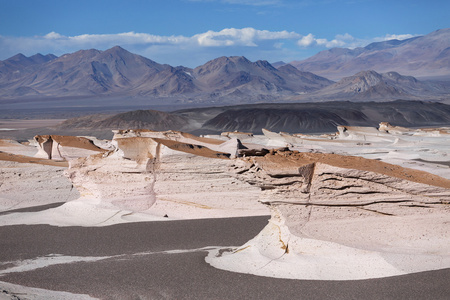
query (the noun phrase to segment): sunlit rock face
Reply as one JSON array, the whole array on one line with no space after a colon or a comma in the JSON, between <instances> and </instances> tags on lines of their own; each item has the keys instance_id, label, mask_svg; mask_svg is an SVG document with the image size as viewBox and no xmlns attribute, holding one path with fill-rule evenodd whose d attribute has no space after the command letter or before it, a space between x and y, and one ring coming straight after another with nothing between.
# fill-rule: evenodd
<instances>
[{"instance_id":1,"label":"sunlit rock face","mask_svg":"<svg viewBox=\"0 0 450 300\"><path fill-rule=\"evenodd\" d=\"M431 174L359 157L314 153L303 153L283 150L273 151L263 157L250 157L238 159L229 170L239 179L262 188L260 200L271 208L272 218L258 236L231 254L224 253L207 259L213 266L236 271L286 278L335 280L372 278L399 275L414 272L450 267L450 258L448 226L450 219L450 180ZM246 262L237 266L238 261Z\"/></svg>"},{"instance_id":2,"label":"sunlit rock face","mask_svg":"<svg viewBox=\"0 0 450 300\"><path fill-rule=\"evenodd\" d=\"M267 209L258 202L259 189L236 179L227 172L231 154L236 155L240 143L230 140L217 142L216 140L204 139L179 132L157 132L140 130L138 131L117 131L111 143L117 149L109 152L71 160L67 175L81 194L81 201L85 200L94 205L108 208L150 213L154 215L167 216L173 218L188 218L192 215L201 218L219 215L224 216L229 212L234 216L239 215L268 214ZM213 148L228 151L223 153ZM250 212L253 208L257 212Z\"/></svg>"},{"instance_id":3,"label":"sunlit rock face","mask_svg":"<svg viewBox=\"0 0 450 300\"><path fill-rule=\"evenodd\" d=\"M134 211L140 211L148 209L156 200L152 188L155 180L151 160L147 160L145 163L141 164L134 160L124 158L115 153L108 153L89 156L71 160L67 172L67 176L72 182L74 186L80 192L81 198L89 201L93 204L108 208L116 207L120 209L126 209Z\"/></svg>"}]
</instances>

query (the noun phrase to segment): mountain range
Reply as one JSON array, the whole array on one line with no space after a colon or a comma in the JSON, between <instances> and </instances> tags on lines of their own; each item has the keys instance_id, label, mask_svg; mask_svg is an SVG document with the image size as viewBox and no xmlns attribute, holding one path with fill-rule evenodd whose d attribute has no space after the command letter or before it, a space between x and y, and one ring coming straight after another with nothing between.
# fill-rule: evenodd
<instances>
[{"instance_id":1,"label":"mountain range","mask_svg":"<svg viewBox=\"0 0 450 300\"><path fill-rule=\"evenodd\" d=\"M200 102L215 99L219 101L223 98L232 99L262 100L267 97L276 98L318 90L334 82L308 72L302 72L288 64L277 69L266 61L252 62L242 56L228 57L220 57L194 69L159 64L151 60L129 52L121 47L117 46L105 51L92 50L82 50L59 57L49 56L47 60L35 61L34 57L28 58L19 54L0 63L0 94L1 98L85 96L102 95L100 96L119 95L154 98L177 97L185 101L192 99Z\"/></svg>"},{"instance_id":2,"label":"mountain range","mask_svg":"<svg viewBox=\"0 0 450 300\"><path fill-rule=\"evenodd\" d=\"M354 49L340 48L334 48L323 51L305 60L291 62L290 64L303 71L311 72L334 80L353 75L358 72L365 70L373 70L380 73L395 71L403 75L408 75L418 77L449 77L450 73L450 28L435 31L424 36L420 36L402 40L391 40L380 42L372 43L365 47L359 47Z\"/></svg>"},{"instance_id":3,"label":"mountain range","mask_svg":"<svg viewBox=\"0 0 450 300\"><path fill-rule=\"evenodd\" d=\"M29 57L19 54L0 62L0 101L35 99L93 98L122 97L129 99L152 99L176 105L218 105L265 102L342 100L360 101L405 99L422 100L446 100L450 93L449 83L420 80L411 76L450 76L450 29L442 29L424 36L399 41L393 40L371 44L363 48L349 49L335 48L321 52L305 61L287 63L279 62L272 64L263 60L252 62L241 56L219 57L193 69L181 66L174 67L166 64L160 64L142 56L131 53L119 46L103 51L94 49L78 51L60 56L38 54ZM340 79L336 83L326 78Z\"/></svg>"}]
</instances>

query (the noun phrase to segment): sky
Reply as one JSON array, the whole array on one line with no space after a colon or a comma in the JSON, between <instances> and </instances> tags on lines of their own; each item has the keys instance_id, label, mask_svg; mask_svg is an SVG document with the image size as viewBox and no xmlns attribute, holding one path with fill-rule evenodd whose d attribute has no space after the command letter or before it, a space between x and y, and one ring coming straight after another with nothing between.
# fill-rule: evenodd
<instances>
[{"instance_id":1,"label":"sky","mask_svg":"<svg viewBox=\"0 0 450 300\"><path fill-rule=\"evenodd\" d=\"M253 61L266 60L270 62L303 60L321 51L334 47L352 48L365 46L371 43L395 38L404 39L429 33L438 29L450 28L450 1L446 0L388 0L216 0L25 0L0 0L0 61L20 53L29 56L39 53L61 55L85 49L105 50L118 45L131 52L144 56L157 62L178 66L195 67L221 56L244 56Z\"/></svg>"}]
</instances>

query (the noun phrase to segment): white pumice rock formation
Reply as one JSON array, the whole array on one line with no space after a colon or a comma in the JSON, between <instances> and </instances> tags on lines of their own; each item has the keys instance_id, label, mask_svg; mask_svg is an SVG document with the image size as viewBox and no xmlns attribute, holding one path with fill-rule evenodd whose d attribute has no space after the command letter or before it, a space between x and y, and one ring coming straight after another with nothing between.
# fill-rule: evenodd
<instances>
[{"instance_id":1,"label":"white pumice rock formation","mask_svg":"<svg viewBox=\"0 0 450 300\"><path fill-rule=\"evenodd\" d=\"M237 180L227 172L230 154L234 150L234 157L240 144L238 140L221 141L220 145L213 144L215 148L226 152L215 151L205 146L208 140L200 140L203 145L186 143L178 140L196 142L194 138L185 138L179 133L168 132L172 139L164 139L168 133L137 131L116 134L111 144L117 148L113 151L70 160L67 175L82 196L76 202L87 204L94 210L99 208L113 210L122 218L138 213L143 213L160 217L166 216L173 219L199 218L253 215L261 215L268 214L268 210L258 201L259 189Z\"/></svg>"},{"instance_id":2,"label":"white pumice rock formation","mask_svg":"<svg viewBox=\"0 0 450 300\"><path fill-rule=\"evenodd\" d=\"M228 153L232 157L236 156L238 149L244 148L240 142L235 138L226 141L219 139L199 137L194 135L182 132L169 130L169 131L134 130L114 130L114 135L113 140L117 140L123 138L136 137L157 139L160 141L164 140L177 142L185 144L195 145L197 148L204 147L214 151Z\"/></svg>"},{"instance_id":3,"label":"white pumice rock formation","mask_svg":"<svg viewBox=\"0 0 450 300\"><path fill-rule=\"evenodd\" d=\"M100 152L105 152L106 150L95 145L93 141L87 138L82 137L51 135L38 135L33 138L38 148L38 152L35 155L35 157L55 160L68 160L80 157L85 157Z\"/></svg>"},{"instance_id":4,"label":"white pumice rock formation","mask_svg":"<svg viewBox=\"0 0 450 300\"><path fill-rule=\"evenodd\" d=\"M214 266L235 271L286 278L335 280L375 278L450 267L450 234L448 225L450 221L450 180L431 174L359 157L314 153L301 153L294 151L272 151L264 157L250 157L238 159L231 169L239 179L261 188L261 201L270 207L273 217L257 237L230 253L212 254L206 260Z\"/></svg>"},{"instance_id":5,"label":"white pumice rock formation","mask_svg":"<svg viewBox=\"0 0 450 300\"><path fill-rule=\"evenodd\" d=\"M79 192L79 198L65 203L60 206L37 213L21 215L21 222L29 224L44 223L59 225L103 226L117 223L137 221L203 218L269 215L269 209L259 202L259 189L244 182L237 180L227 172L231 157L237 157L239 148L245 148L238 139L217 140L198 137L180 132L156 132L144 130L116 131L114 139L109 143L97 143L114 149L108 151L97 146L90 140L85 138L63 136L36 136L35 144L44 158L38 158L1 153L0 159L11 160L19 162L47 164L63 167L68 165L65 175L72 183L75 191ZM19 219L14 213L0 219L0 224L16 224ZM5 148L11 144L4 141ZM64 161L55 161L55 159L64 159Z\"/></svg>"},{"instance_id":6,"label":"white pumice rock formation","mask_svg":"<svg viewBox=\"0 0 450 300\"><path fill-rule=\"evenodd\" d=\"M344 126L341 133L326 135L310 135L264 132L265 136L253 136L241 141L235 138L203 138L176 131L125 130L116 131L113 141L96 141L74 137L42 136L36 139L36 147L0 139L1 180L0 203L4 211L0 216L0 225L29 224L48 224L60 226L103 226L127 222L264 215L272 215L268 224L255 238L233 251L212 250L206 260L213 266L233 271L285 278L344 280L391 276L450 267L449 201L450 197L450 136L445 129L421 129L394 130L387 124L382 129ZM33 212L10 212L18 208L27 208L34 205L45 206ZM35 158L38 146L44 158ZM46 204L57 204L47 209Z\"/></svg>"}]
</instances>

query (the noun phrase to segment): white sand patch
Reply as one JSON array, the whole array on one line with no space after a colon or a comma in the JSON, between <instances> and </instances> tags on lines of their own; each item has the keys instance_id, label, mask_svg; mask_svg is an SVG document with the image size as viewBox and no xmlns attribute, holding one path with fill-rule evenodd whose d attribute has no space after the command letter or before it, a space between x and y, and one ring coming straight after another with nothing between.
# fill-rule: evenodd
<instances>
[{"instance_id":1,"label":"white sand patch","mask_svg":"<svg viewBox=\"0 0 450 300\"><path fill-rule=\"evenodd\" d=\"M56 226L107 226L117 224L132 222L164 221L188 219L220 218L267 215L270 213L268 209L261 205L265 209L261 209L253 211L249 208L225 208L230 204L218 202L216 208L212 208L192 202L183 201L178 202L166 201L162 200L147 210L143 211L138 211L122 210L113 206L107 207L95 200L79 199L64 204L58 207L36 212L11 213L6 215L0 216L0 226L16 225L25 224L29 225L36 224L46 224ZM220 208L220 204L223 204L224 208Z\"/></svg>"},{"instance_id":2,"label":"white sand patch","mask_svg":"<svg viewBox=\"0 0 450 300\"><path fill-rule=\"evenodd\" d=\"M60 254L51 254L44 256L19 261L3 262L0 266L0 276L7 274L33 271L39 269L55 265L67 264L83 262L95 262L108 259L118 259L129 256L142 256L158 254L181 254L188 253L203 252L221 249L215 245L206 247L191 249L176 249L163 251L149 252L142 252L131 254L124 254L109 256L98 256L94 257L76 256L67 256ZM4 269L2 266L10 266Z\"/></svg>"},{"instance_id":3,"label":"white sand patch","mask_svg":"<svg viewBox=\"0 0 450 300\"><path fill-rule=\"evenodd\" d=\"M159 216L126 210L122 210L111 207L107 207L96 200L83 198L66 203L58 207L38 212L13 213L0 216L0 226L15 225L24 224L28 225L37 224L46 224L56 226L106 226L123 223L132 222L155 221L165 221L169 219Z\"/></svg>"},{"instance_id":4,"label":"white sand patch","mask_svg":"<svg viewBox=\"0 0 450 300\"><path fill-rule=\"evenodd\" d=\"M268 225L254 238L241 247L227 250L221 249L211 250L205 260L214 267L230 271L270 277L307 280L358 280L394 276L425 271L442 269L450 267L450 254L448 249L449 237L442 239L425 238L421 241L411 240L412 244L393 241L393 244L383 242L385 231L366 233L372 237L365 243L364 239L357 241L358 247L354 247L335 242L311 238L300 237L293 235L283 221L277 222L272 218ZM341 230L338 222L327 227L330 236L338 236L337 240L351 240L355 231ZM417 227L426 226L428 220L416 218L418 223ZM375 245L377 240L382 245ZM410 236L416 236L412 232Z\"/></svg>"},{"instance_id":5,"label":"white sand patch","mask_svg":"<svg viewBox=\"0 0 450 300\"><path fill-rule=\"evenodd\" d=\"M206 262L217 268L235 272L246 273L263 276L281 278L309 280L348 280L365 279L398 275L406 274L387 263L379 253L349 248L338 244L309 239L302 239L294 242L302 244L303 253L301 255L289 253L284 254L277 258L272 259L266 256L260 254L260 250L249 243L238 249L232 254L223 253L222 256L217 256L219 251L211 251L207 257Z\"/></svg>"},{"instance_id":6,"label":"white sand patch","mask_svg":"<svg viewBox=\"0 0 450 300\"><path fill-rule=\"evenodd\" d=\"M58 254L50 254L50 255L34 258L36 259L30 259L19 261L2 263L5 264L12 264L15 266L1 270L0 271L0 276L11 273L23 272L32 271L38 269L43 268L54 265L62 264L66 264L78 262L90 262L102 260L114 257L115 256L95 257L87 257L69 256L65 256Z\"/></svg>"},{"instance_id":7,"label":"white sand patch","mask_svg":"<svg viewBox=\"0 0 450 300\"><path fill-rule=\"evenodd\" d=\"M143 256L157 254L180 254L189 253L204 252L215 251L221 249L221 247L215 246L209 246L205 247L192 249L176 249L163 251L153 252L141 252L132 254L132 256Z\"/></svg>"}]
</instances>

